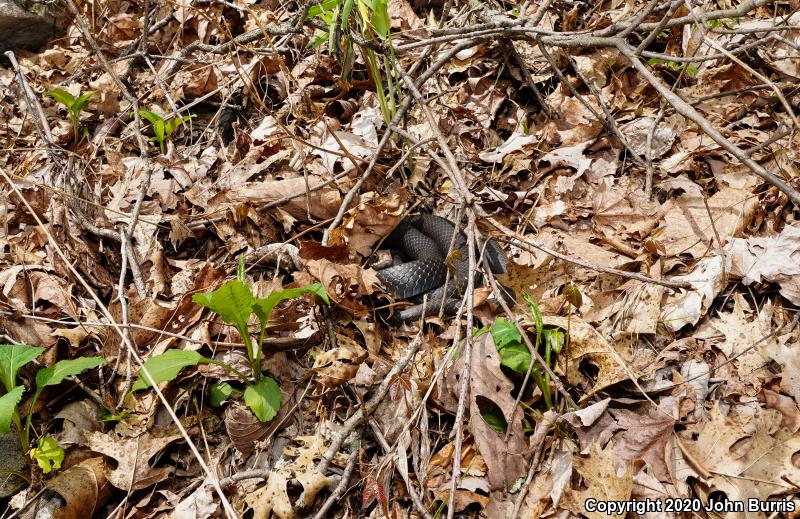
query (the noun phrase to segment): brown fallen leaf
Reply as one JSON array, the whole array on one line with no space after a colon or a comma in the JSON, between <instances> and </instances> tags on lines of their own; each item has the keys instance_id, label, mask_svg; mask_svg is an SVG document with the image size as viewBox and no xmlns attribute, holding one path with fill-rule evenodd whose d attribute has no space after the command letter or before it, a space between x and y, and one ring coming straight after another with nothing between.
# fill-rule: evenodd
<instances>
[{"instance_id":1,"label":"brown fallen leaf","mask_svg":"<svg viewBox=\"0 0 800 519\"><path fill-rule=\"evenodd\" d=\"M593 327L578 317L543 316L544 326L556 326L565 331L569 329L570 341L566 356L567 368L567 384L571 386L578 386L585 382L584 377L580 370L581 363L588 362L596 367L598 371L586 393L582 398L582 402L611 385L635 376L632 368L628 368L620 355L608 341Z\"/></svg>"},{"instance_id":2,"label":"brown fallen leaf","mask_svg":"<svg viewBox=\"0 0 800 519\"><path fill-rule=\"evenodd\" d=\"M55 418L63 419L63 430L54 436L61 446L74 445L82 444L87 434L99 430L101 425L100 418L101 418L99 406L93 400L86 399L69 403L60 411L55 416Z\"/></svg>"},{"instance_id":3,"label":"brown fallen leaf","mask_svg":"<svg viewBox=\"0 0 800 519\"><path fill-rule=\"evenodd\" d=\"M800 304L800 264L796 259L800 249L800 226L787 225L778 235L774 236L744 238L733 238L728 248L730 255L730 274L741 279L744 284L748 285L765 282L779 283L781 294L794 304Z\"/></svg>"},{"instance_id":4,"label":"brown fallen leaf","mask_svg":"<svg viewBox=\"0 0 800 519\"><path fill-rule=\"evenodd\" d=\"M514 420L510 421L516 402L515 398L512 394L514 387L500 368L500 356L493 342L492 335L487 333L480 336L474 341L472 354L473 366L470 379L469 430L475 438L475 442L486 463L488 480L491 489L509 488L525 472L526 462L527 442L522 430L521 410L517 409ZM447 373L446 384L454 399L458 398L459 379L465 365L463 355ZM482 415L488 411L494 416L498 411L502 416L510 433L507 438L505 432L500 432L489 426Z\"/></svg>"},{"instance_id":5,"label":"brown fallen leaf","mask_svg":"<svg viewBox=\"0 0 800 519\"><path fill-rule=\"evenodd\" d=\"M133 437L121 437L112 432L107 434L99 432L94 432L88 435L85 444L92 450L110 457L117 462L116 468L112 469L106 467L105 472L109 482L116 487L122 490L131 491L143 489L166 479L172 471L173 467L152 467L149 460L161 451L169 444L181 438L181 434L174 429L162 431L147 431Z\"/></svg>"},{"instance_id":6,"label":"brown fallen leaf","mask_svg":"<svg viewBox=\"0 0 800 519\"><path fill-rule=\"evenodd\" d=\"M113 488L107 484L106 475L107 466L101 457L95 457L86 460L65 470L46 483L47 489L55 492L63 498L66 504L53 515L54 519L80 519L93 517L96 511L102 508L113 494Z\"/></svg>"},{"instance_id":7,"label":"brown fallen leaf","mask_svg":"<svg viewBox=\"0 0 800 519\"><path fill-rule=\"evenodd\" d=\"M679 433L683 445L704 469L714 475L712 489L723 491L729 500L745 500L755 498L764 501L773 496L795 491L794 483L800 480L800 469L794 460L800 448L800 437L780 429L782 418L779 412L772 410L759 410L753 416L750 409L744 414L729 412L726 416L718 404L710 411L710 418L707 422L697 423ZM683 473L683 477L690 477L692 473Z\"/></svg>"},{"instance_id":8,"label":"brown fallen leaf","mask_svg":"<svg viewBox=\"0 0 800 519\"><path fill-rule=\"evenodd\" d=\"M313 368L316 373L316 378L318 382L327 387L335 387L349 382L356 374L361 363L367 359L369 353L355 341L344 335L337 334L337 347L320 353L315 356Z\"/></svg>"},{"instance_id":9,"label":"brown fallen leaf","mask_svg":"<svg viewBox=\"0 0 800 519\"><path fill-rule=\"evenodd\" d=\"M213 488L207 477L202 484L190 494L180 501L173 511L168 515L169 519L206 519L210 517L220 509L218 498L214 493Z\"/></svg>"},{"instance_id":10,"label":"brown fallen leaf","mask_svg":"<svg viewBox=\"0 0 800 519\"><path fill-rule=\"evenodd\" d=\"M300 498L301 506L309 507L318 493L328 485L328 477L316 471L314 458L320 458L326 449L323 439L319 436L301 436L293 440L301 444L300 448L289 444L284 449L284 457L297 456L294 460L270 472L266 485L260 489L248 495L245 499L247 503L254 511L253 519L268 519L271 513L279 519L293 519L299 516L294 506L294 500L289 496L287 488L291 480L302 484L303 491Z\"/></svg>"},{"instance_id":11,"label":"brown fallen leaf","mask_svg":"<svg viewBox=\"0 0 800 519\"><path fill-rule=\"evenodd\" d=\"M613 409L609 411L623 432L617 436L616 451L619 460L634 462L644 460L654 475L661 481L670 483L671 479L668 468L668 442L673 432L675 420L664 412L653 408L646 416L624 409Z\"/></svg>"},{"instance_id":12,"label":"brown fallen leaf","mask_svg":"<svg viewBox=\"0 0 800 519\"><path fill-rule=\"evenodd\" d=\"M337 264L324 259L307 261L306 268L309 274L299 273L295 274L295 281L300 285L309 284L308 275L322 283L332 301L338 306L357 315L364 315L368 312L368 308L360 302L361 297L372 294L378 289L379 283L376 272L371 269L365 269L357 264Z\"/></svg>"},{"instance_id":13,"label":"brown fallen leaf","mask_svg":"<svg viewBox=\"0 0 800 519\"><path fill-rule=\"evenodd\" d=\"M573 488L568 490L563 497L563 506L577 514L585 515L591 519L607 519L607 514L594 511L587 511L586 502L590 497L596 501L625 501L630 499L633 486L633 464L625 463L626 469L621 473L617 470L617 459L615 446L611 442L606 448L601 450L596 444L587 458L574 453L572 461L574 468L583 478L586 488L581 490Z\"/></svg>"},{"instance_id":14,"label":"brown fallen leaf","mask_svg":"<svg viewBox=\"0 0 800 519\"><path fill-rule=\"evenodd\" d=\"M346 217L342 225L332 232L330 241L332 245L347 244L354 258L363 258L369 256L373 251L374 247L398 225L404 213L408 198L408 193L406 189L401 189L387 196L378 196L374 193L367 193L363 195L358 206L352 209Z\"/></svg>"},{"instance_id":15,"label":"brown fallen leaf","mask_svg":"<svg viewBox=\"0 0 800 519\"><path fill-rule=\"evenodd\" d=\"M749 191L725 187L707 199L708 210L701 195L687 192L675 199L673 208L664 215L665 225L659 237L665 248L672 255L688 253L695 258L703 257L715 245L715 232L723 242L735 236L748 226L752 219L758 206L758 201ZM709 210L714 221L712 226L709 214Z\"/></svg>"},{"instance_id":16,"label":"brown fallen leaf","mask_svg":"<svg viewBox=\"0 0 800 519\"><path fill-rule=\"evenodd\" d=\"M477 451L475 446L473 437L467 435L462 446L461 467L463 477L456 491L456 502L454 507L457 512L462 511L472 504L478 504L484 511L489 503L489 497L475 491L479 489L485 494L489 492L489 485L486 477L487 469L485 461ZM425 478L425 488L433 493L435 499L443 501L449 500L450 488L450 479L452 471L454 448L453 442L449 442L431 457L428 472Z\"/></svg>"},{"instance_id":17,"label":"brown fallen leaf","mask_svg":"<svg viewBox=\"0 0 800 519\"><path fill-rule=\"evenodd\" d=\"M293 406L285 404L281 406L277 415L270 421L266 423L262 422L247 408L239 402L234 401L229 404L225 410L224 421L227 433L236 448L246 457L253 453L255 449L255 442L262 440L275 431L277 427L281 425L289 410Z\"/></svg>"},{"instance_id":18,"label":"brown fallen leaf","mask_svg":"<svg viewBox=\"0 0 800 519\"><path fill-rule=\"evenodd\" d=\"M783 418L782 426L792 433L796 433L800 428L800 409L796 401L792 398L775 392L765 388L762 391L764 399L764 404L767 409L774 409L779 411Z\"/></svg>"}]
</instances>

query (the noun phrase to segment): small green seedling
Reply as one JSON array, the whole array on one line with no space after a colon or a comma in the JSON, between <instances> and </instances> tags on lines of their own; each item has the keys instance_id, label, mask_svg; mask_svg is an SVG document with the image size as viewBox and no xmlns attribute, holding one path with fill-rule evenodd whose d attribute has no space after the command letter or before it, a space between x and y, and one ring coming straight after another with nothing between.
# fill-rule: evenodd
<instances>
[{"instance_id":1,"label":"small green seedling","mask_svg":"<svg viewBox=\"0 0 800 519\"><path fill-rule=\"evenodd\" d=\"M43 473L48 473L52 471L60 469L65 454L63 449L54 438L47 436L43 436L38 439L37 446L29 452L32 460L36 461Z\"/></svg>"},{"instance_id":2,"label":"small green seedling","mask_svg":"<svg viewBox=\"0 0 800 519\"><path fill-rule=\"evenodd\" d=\"M553 397L550 385L550 374L537 363L531 367L531 354L528 349L515 325L503 317L497 317L491 329L492 336L497 350L501 357L501 364L519 373L525 374L531 368L531 375L542 393L546 408L550 409L553 404ZM556 329L544 329L541 312L529 294L525 293L524 298L530 307L536 326L536 337L535 346L542 356L544 361L551 367L555 364L555 355L560 353L565 343L565 337L563 331ZM540 351L543 345L544 351Z\"/></svg>"},{"instance_id":3,"label":"small green seedling","mask_svg":"<svg viewBox=\"0 0 800 519\"><path fill-rule=\"evenodd\" d=\"M23 426L17 407L25 390L25 386L16 384L16 378L20 368L31 362L43 352L43 348L24 344L18 345L0 344L0 381L6 392L0 399L0 434L9 433L12 421L19 435L21 446L42 469L44 473L60 468L64 454L63 450L54 439L46 436L40 437L36 448L31 449L29 438L33 412L29 411ZM30 402L29 410L33 410L38 399L45 387L60 384L65 378L79 374L87 369L97 367L105 363L105 359L98 357L80 357L72 360L63 360L50 367L40 369L36 375L36 388Z\"/></svg>"},{"instance_id":4,"label":"small green seedling","mask_svg":"<svg viewBox=\"0 0 800 519\"><path fill-rule=\"evenodd\" d=\"M79 140L79 117L84 107L94 93L94 91L89 91L84 94L75 97L64 89L56 88L44 94L44 96L51 97L66 107L70 116L74 134L74 141L76 145Z\"/></svg>"},{"instance_id":5,"label":"small green seedling","mask_svg":"<svg viewBox=\"0 0 800 519\"><path fill-rule=\"evenodd\" d=\"M158 143L161 153L165 153L165 143L170 140L172 134L176 128L193 117L193 115L173 117L167 120L161 116L153 112L145 110L140 110L139 114L153 125L154 135L150 140Z\"/></svg>"},{"instance_id":6,"label":"small green seedling","mask_svg":"<svg viewBox=\"0 0 800 519\"><path fill-rule=\"evenodd\" d=\"M194 351L184 350L169 350L162 354L151 357L144 365L150 377L141 372L132 390L146 389L154 384L174 380L182 369L200 364L213 364L222 367L235 375L245 386L243 397L244 402L261 422L270 421L277 413L281 404L281 394L279 384L270 377L261 375L261 364L265 332L268 321L274 307L283 300L292 299L308 293L318 295L326 303L330 302L322 284L315 284L273 292L264 298L256 298L245 280L243 261L240 261L237 278L226 283L215 291L195 294L192 301L217 313L224 322L235 327L243 339L249 359L252 376L248 377L225 363L204 356ZM220 405L238 390L223 381L211 386L210 398L213 405ZM247 324L251 315L255 315L261 325L257 343L251 339Z\"/></svg>"}]
</instances>

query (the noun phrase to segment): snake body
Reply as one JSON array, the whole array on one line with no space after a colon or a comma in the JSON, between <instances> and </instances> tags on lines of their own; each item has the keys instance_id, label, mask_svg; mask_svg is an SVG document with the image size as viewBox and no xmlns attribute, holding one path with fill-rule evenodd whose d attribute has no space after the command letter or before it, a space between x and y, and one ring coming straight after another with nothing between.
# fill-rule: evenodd
<instances>
[{"instance_id":1,"label":"snake body","mask_svg":"<svg viewBox=\"0 0 800 519\"><path fill-rule=\"evenodd\" d=\"M423 316L422 298L427 295L427 302L424 306L424 315L437 314L443 303L445 313L454 314L457 310L468 285L469 255L466 236L450 220L430 214L417 214L406 217L384 241L384 247L400 252L400 259L392 266L378 271L378 277L385 288L398 299L414 299L418 304L397 313L396 318L402 321L409 321ZM493 239L485 242L484 253L493 273L502 275L506 270L506 255ZM451 275L445 286L448 273L448 263L452 266ZM476 286L483 280L476 274ZM448 254L455 235L452 254ZM480 257L481 250L476 250L476 258Z\"/></svg>"}]
</instances>

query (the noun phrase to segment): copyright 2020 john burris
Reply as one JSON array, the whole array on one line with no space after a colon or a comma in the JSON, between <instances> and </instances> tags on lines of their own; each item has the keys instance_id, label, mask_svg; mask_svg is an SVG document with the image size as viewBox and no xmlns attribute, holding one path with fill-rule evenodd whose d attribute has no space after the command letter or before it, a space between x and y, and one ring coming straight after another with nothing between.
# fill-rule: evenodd
<instances>
[{"instance_id":1,"label":"copyright 2020 john burris","mask_svg":"<svg viewBox=\"0 0 800 519\"><path fill-rule=\"evenodd\" d=\"M731 512L761 512L768 513L793 512L798 508L794 501L785 499L769 500L763 500L755 498L749 498L745 500L711 499L704 503L698 498L679 498L615 500L600 500L593 498L587 498L584 503L584 509L588 512L595 512L606 513L610 515L623 515L630 512L638 515L642 515L649 512L670 512L674 513L703 511L720 513Z\"/></svg>"}]
</instances>

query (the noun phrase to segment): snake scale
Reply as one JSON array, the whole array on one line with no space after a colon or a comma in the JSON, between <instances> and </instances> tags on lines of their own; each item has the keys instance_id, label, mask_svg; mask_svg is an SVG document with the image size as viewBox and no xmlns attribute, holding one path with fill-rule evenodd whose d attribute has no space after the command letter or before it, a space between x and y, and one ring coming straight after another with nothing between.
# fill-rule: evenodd
<instances>
[{"instance_id":1,"label":"snake scale","mask_svg":"<svg viewBox=\"0 0 800 519\"><path fill-rule=\"evenodd\" d=\"M443 303L445 314L456 314L468 285L469 261L466 235L448 219L428 214L416 214L405 217L383 243L383 248L394 250L395 256L393 265L378 271L378 278L386 289L398 299L412 299L416 305L398 312L394 318L404 322L423 317L423 296L427 295L427 302L424 306L424 315L437 314ZM505 274L507 257L495 240L489 238L481 247L493 274ZM445 287L448 271L447 262L452 266L451 275ZM453 247L454 254L448 254L455 233L455 241ZM482 282L481 276L476 273L475 286ZM480 258L481 250L477 249L476 258Z\"/></svg>"}]
</instances>

